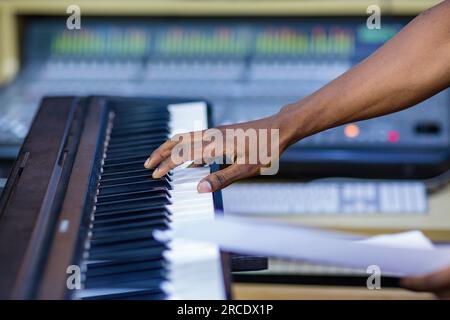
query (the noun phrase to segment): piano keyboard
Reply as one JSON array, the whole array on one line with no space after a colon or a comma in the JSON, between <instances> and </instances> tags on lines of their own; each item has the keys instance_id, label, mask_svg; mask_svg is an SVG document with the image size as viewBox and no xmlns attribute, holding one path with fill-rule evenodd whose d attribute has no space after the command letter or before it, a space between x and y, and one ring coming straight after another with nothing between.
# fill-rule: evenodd
<instances>
[{"instance_id":1,"label":"piano keyboard","mask_svg":"<svg viewBox=\"0 0 450 320\"><path fill-rule=\"evenodd\" d=\"M215 245L173 238L167 241L158 241L153 236L154 230L181 227L183 222L198 219L213 219L216 208L221 209L220 193L199 194L196 188L198 181L210 172L211 168L187 168L180 166L159 179L152 179L152 170L144 169L144 163L151 152L175 133L207 129L207 105L203 102L183 102L179 100L95 97L87 98L60 97L44 99L3 193L0 204L0 260L5 261L0 264L0 298L31 299L224 299L229 297L228 256ZM68 270L74 267L80 272L72 279ZM16 240L12 247L6 244L13 236ZM69 285L69 279L75 280L76 286Z\"/></svg>"},{"instance_id":2,"label":"piano keyboard","mask_svg":"<svg viewBox=\"0 0 450 320\"><path fill-rule=\"evenodd\" d=\"M218 248L209 244L183 241L174 239L168 243L162 243L152 237L153 230L170 227L180 222L196 219L213 219L215 215L212 194L199 194L196 189L198 181L210 172L208 168L177 168L161 179L153 179L151 175L152 171L144 169L143 164L151 152L172 134L179 131L190 131L207 127L206 104L201 102L175 105L158 108L138 107L119 110L111 113L94 208L91 214L91 220L82 261L83 281L83 290L76 292L76 298L85 299L102 299L106 298L135 299L224 299L224 288L222 282L221 257Z\"/></svg>"}]
</instances>

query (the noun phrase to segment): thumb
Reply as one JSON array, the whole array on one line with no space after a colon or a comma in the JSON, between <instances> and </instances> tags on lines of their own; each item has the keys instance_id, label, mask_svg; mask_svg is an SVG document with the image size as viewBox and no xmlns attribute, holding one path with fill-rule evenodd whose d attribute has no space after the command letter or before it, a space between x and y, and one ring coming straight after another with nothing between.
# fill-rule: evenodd
<instances>
[{"instance_id":1,"label":"thumb","mask_svg":"<svg viewBox=\"0 0 450 320\"><path fill-rule=\"evenodd\" d=\"M197 187L198 192L201 193L213 192L221 189L229 185L237 180L245 178L254 175L258 168L254 165L248 166L250 165L234 164L219 171L212 173L200 181Z\"/></svg>"}]
</instances>

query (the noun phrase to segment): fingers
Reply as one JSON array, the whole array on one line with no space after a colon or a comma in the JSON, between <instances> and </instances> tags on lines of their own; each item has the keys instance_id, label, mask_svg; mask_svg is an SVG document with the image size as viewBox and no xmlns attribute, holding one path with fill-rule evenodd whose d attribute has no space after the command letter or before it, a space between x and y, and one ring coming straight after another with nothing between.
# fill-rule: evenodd
<instances>
[{"instance_id":1,"label":"fingers","mask_svg":"<svg viewBox=\"0 0 450 320\"><path fill-rule=\"evenodd\" d=\"M155 169L152 174L152 177L156 179L160 178L168 173L169 171L191 159L185 158L180 158L175 161L172 157L168 157L160 163ZM197 163L193 162L188 166L189 168L202 167L204 166L204 162L200 162L201 158Z\"/></svg>"},{"instance_id":2,"label":"fingers","mask_svg":"<svg viewBox=\"0 0 450 320\"><path fill-rule=\"evenodd\" d=\"M428 275L416 277L410 277L402 279L401 285L406 288L415 291L426 291L433 292L438 294L441 292L449 292L450 288L450 268L445 269Z\"/></svg>"},{"instance_id":3,"label":"fingers","mask_svg":"<svg viewBox=\"0 0 450 320\"><path fill-rule=\"evenodd\" d=\"M149 158L145 161L144 166L145 168L150 169L154 168L168 157L171 155L171 151L174 146L178 143L178 141L170 139L165 142L154 151L152 153Z\"/></svg>"},{"instance_id":4,"label":"fingers","mask_svg":"<svg viewBox=\"0 0 450 320\"><path fill-rule=\"evenodd\" d=\"M156 179L160 178L166 174L171 170L177 166L179 165L179 163L177 164L172 161L171 157L169 157L167 158L159 164L160 165L156 168L155 169L152 174L152 177Z\"/></svg>"},{"instance_id":5,"label":"fingers","mask_svg":"<svg viewBox=\"0 0 450 320\"><path fill-rule=\"evenodd\" d=\"M259 171L259 166L255 165L239 165L235 164L226 168L211 174L206 177L199 182L197 189L199 193L203 193L212 192L219 190L227 186L237 180L245 178L256 175Z\"/></svg>"}]
</instances>

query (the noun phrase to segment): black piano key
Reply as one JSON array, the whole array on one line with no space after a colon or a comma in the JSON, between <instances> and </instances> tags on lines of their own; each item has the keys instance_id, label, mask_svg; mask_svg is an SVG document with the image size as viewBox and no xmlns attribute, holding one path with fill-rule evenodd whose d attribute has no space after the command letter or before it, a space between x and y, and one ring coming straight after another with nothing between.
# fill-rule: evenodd
<instances>
[{"instance_id":1,"label":"black piano key","mask_svg":"<svg viewBox=\"0 0 450 320\"><path fill-rule=\"evenodd\" d=\"M123 109L115 109L116 117L118 119L123 119L124 117L136 115L142 116L146 114L147 115L163 116L168 118L170 115L170 113L166 106L161 108L152 106L151 107L147 106L138 107L140 106L133 105L128 107L124 106L123 105Z\"/></svg>"},{"instance_id":2,"label":"black piano key","mask_svg":"<svg viewBox=\"0 0 450 320\"><path fill-rule=\"evenodd\" d=\"M157 219L145 219L142 221L124 222L112 225L102 225L94 224L93 233L94 235L101 234L109 233L111 232L128 231L136 229L150 228L152 227L167 226L168 222L169 222L167 218L161 218Z\"/></svg>"},{"instance_id":3,"label":"black piano key","mask_svg":"<svg viewBox=\"0 0 450 320\"><path fill-rule=\"evenodd\" d=\"M140 263L147 263L154 262L165 263L165 259L161 259L159 256L155 257L146 257L143 256L139 257L131 257L127 260L96 260L88 258L83 260L83 266L85 270L92 270L96 269L117 266L122 266L135 264Z\"/></svg>"},{"instance_id":4,"label":"black piano key","mask_svg":"<svg viewBox=\"0 0 450 320\"><path fill-rule=\"evenodd\" d=\"M118 149L117 150L108 152L105 159L108 160L117 160L120 158L127 158L135 156L137 157L141 157L146 156L148 157L164 142L157 144L151 144L132 147L126 147Z\"/></svg>"},{"instance_id":5,"label":"black piano key","mask_svg":"<svg viewBox=\"0 0 450 320\"><path fill-rule=\"evenodd\" d=\"M143 128L125 128L121 129L115 128L117 129L113 130L110 136L112 141L117 139L115 138L119 138L131 136L144 136L142 135L148 136L155 133L159 134L164 133L170 134L170 129L167 124L161 124L159 125Z\"/></svg>"},{"instance_id":6,"label":"black piano key","mask_svg":"<svg viewBox=\"0 0 450 320\"><path fill-rule=\"evenodd\" d=\"M100 247L113 246L121 244L130 243L130 247L134 243L138 243L142 241L157 241L153 236L152 232L157 229L151 229L149 230L142 230L126 232L120 232L116 235L112 234L106 235L102 235L101 237L91 238L90 243L91 247L100 248ZM140 258L153 259L163 259L159 256L143 256ZM88 256L90 260L96 260L90 256L87 250ZM164 245L168 244L160 242ZM137 256L132 258L138 258Z\"/></svg>"},{"instance_id":7,"label":"black piano key","mask_svg":"<svg viewBox=\"0 0 450 320\"><path fill-rule=\"evenodd\" d=\"M85 272L86 277L102 275L114 274L146 270L159 269L166 268L167 263L163 260L159 259L158 260L140 261L136 261L121 263L114 263L112 262L106 265L104 264L101 266L93 266L87 265L87 268Z\"/></svg>"},{"instance_id":8,"label":"black piano key","mask_svg":"<svg viewBox=\"0 0 450 320\"><path fill-rule=\"evenodd\" d=\"M166 212L169 214L171 214L167 208L166 205L160 205L150 209L149 208L142 210L138 209L130 210L132 209L110 211L102 213L95 213L94 218L94 220L111 219L121 217L123 217L148 213L162 212Z\"/></svg>"},{"instance_id":9,"label":"black piano key","mask_svg":"<svg viewBox=\"0 0 450 320\"><path fill-rule=\"evenodd\" d=\"M168 228L168 225L164 223L160 223L158 224L152 224L134 227L131 227L127 229L109 230L93 230L92 232L91 241L100 240L109 240L109 243L116 243L121 240L120 237L122 237L122 241L135 240L155 240L152 233L156 230L164 230ZM103 246L108 243L108 242L103 241ZM98 246L102 242L97 242ZM161 242L161 246L166 244Z\"/></svg>"},{"instance_id":10,"label":"black piano key","mask_svg":"<svg viewBox=\"0 0 450 320\"><path fill-rule=\"evenodd\" d=\"M138 148L143 149L143 148L148 149L152 149L160 145L169 139L168 135L163 135L159 137L155 137L158 139L153 138L147 142L142 140L137 141L125 142L114 142L113 140L113 144L108 146L108 152L111 153L116 153L123 152L132 151Z\"/></svg>"},{"instance_id":11,"label":"black piano key","mask_svg":"<svg viewBox=\"0 0 450 320\"><path fill-rule=\"evenodd\" d=\"M130 210L131 209L112 211L113 212L96 213L94 216L94 221L106 221L125 218L130 217L137 217L141 215L155 215L155 216L159 215L170 216L171 212L167 209L165 205L158 206L160 207L147 210L138 210L140 209Z\"/></svg>"},{"instance_id":12,"label":"black piano key","mask_svg":"<svg viewBox=\"0 0 450 320\"><path fill-rule=\"evenodd\" d=\"M99 182L101 182L107 180L119 179L123 178L140 177L145 175L148 177L152 177L152 175L154 171L154 169L146 169L143 165L141 169L129 170L121 170L113 172L103 172L101 173Z\"/></svg>"},{"instance_id":13,"label":"black piano key","mask_svg":"<svg viewBox=\"0 0 450 320\"><path fill-rule=\"evenodd\" d=\"M141 181L130 183L126 183L114 185L106 186L100 186L98 190L98 195L107 195L120 194L130 192L143 191L155 188L165 188L169 190L172 189L170 183L167 179L163 178L164 179Z\"/></svg>"},{"instance_id":14,"label":"black piano key","mask_svg":"<svg viewBox=\"0 0 450 320\"><path fill-rule=\"evenodd\" d=\"M94 238L90 239L90 247L99 246L114 245L122 243L127 243L132 241L139 242L137 241L155 240L151 232L145 231L134 231L132 232L128 232L126 235L122 234L119 236L112 235Z\"/></svg>"},{"instance_id":15,"label":"black piano key","mask_svg":"<svg viewBox=\"0 0 450 320\"><path fill-rule=\"evenodd\" d=\"M160 178L160 179L164 179L168 181L168 182L172 182L173 181L172 177L173 173L173 171L169 171L166 175Z\"/></svg>"},{"instance_id":16,"label":"black piano key","mask_svg":"<svg viewBox=\"0 0 450 320\"><path fill-rule=\"evenodd\" d=\"M112 254L120 254L127 253L138 250L153 252L150 250L159 249L164 250L167 248L166 245L154 239L141 239L143 240L117 243L110 244L106 245L98 245L92 246L89 250L89 255L90 259L94 259L100 255L106 256Z\"/></svg>"},{"instance_id":17,"label":"black piano key","mask_svg":"<svg viewBox=\"0 0 450 320\"><path fill-rule=\"evenodd\" d=\"M103 212L113 210L130 209L134 209L141 208L150 204L171 204L169 197L162 193L161 194L152 196L148 196L140 198L135 198L135 197L123 200L107 201L97 203L96 208L96 212L102 213Z\"/></svg>"},{"instance_id":18,"label":"black piano key","mask_svg":"<svg viewBox=\"0 0 450 320\"><path fill-rule=\"evenodd\" d=\"M138 289L132 290L128 289L124 289L123 292L106 294L100 294L96 296L93 296L82 298L82 300L104 300L127 299L134 299L143 295L148 298L157 300L162 299L166 296L163 291L159 288L153 288L149 289Z\"/></svg>"},{"instance_id":19,"label":"black piano key","mask_svg":"<svg viewBox=\"0 0 450 320\"><path fill-rule=\"evenodd\" d=\"M122 177L104 178L100 179L100 185L103 186L114 185L131 182L131 183L140 181L144 181L155 180L152 176L152 173L146 172L145 173L138 175L134 175L127 177Z\"/></svg>"},{"instance_id":20,"label":"black piano key","mask_svg":"<svg viewBox=\"0 0 450 320\"><path fill-rule=\"evenodd\" d=\"M110 164L106 164L106 162L103 166L103 169L105 172L109 170L111 171L118 170L122 168L127 168L129 169L135 165L139 165L139 168L142 168L143 166L144 165L142 160L134 160L130 161L123 161L115 163Z\"/></svg>"},{"instance_id":21,"label":"black piano key","mask_svg":"<svg viewBox=\"0 0 450 320\"><path fill-rule=\"evenodd\" d=\"M134 279L130 278L129 280L112 281L108 283L107 280L102 281L98 280L93 282L89 281L84 282L83 287L87 290L103 288L113 289L127 288L128 290L133 289L143 289L160 290L163 282L168 280L165 278L155 278L151 279L142 276L142 279L138 278Z\"/></svg>"},{"instance_id":22,"label":"black piano key","mask_svg":"<svg viewBox=\"0 0 450 320\"><path fill-rule=\"evenodd\" d=\"M106 275L97 276L93 276L87 277L83 284L85 289L99 288L104 287L108 287L112 288L116 287L139 288L147 288L153 286L160 287L163 281L167 280L167 271L163 269L157 269L155 270L148 270ZM135 284L139 282L138 286Z\"/></svg>"},{"instance_id":23,"label":"black piano key","mask_svg":"<svg viewBox=\"0 0 450 320\"><path fill-rule=\"evenodd\" d=\"M114 243L107 244L101 245L91 243L89 248L90 252L107 252L114 251L127 250L148 247L159 246L161 242L157 240L153 239L143 239L143 240Z\"/></svg>"},{"instance_id":24,"label":"black piano key","mask_svg":"<svg viewBox=\"0 0 450 320\"><path fill-rule=\"evenodd\" d=\"M127 163L124 163L105 166L101 169L102 174L119 173L126 171L130 171L137 170L145 169L144 166L144 161L131 161Z\"/></svg>"},{"instance_id":25,"label":"black piano key","mask_svg":"<svg viewBox=\"0 0 450 320\"><path fill-rule=\"evenodd\" d=\"M111 226L129 223L133 223L137 222L162 219L171 223L172 219L169 213L163 212L155 212L157 213L137 214L132 214L124 216L119 217L115 217L107 219L103 218L104 219L95 219L93 222L93 227L98 227Z\"/></svg>"},{"instance_id":26,"label":"black piano key","mask_svg":"<svg viewBox=\"0 0 450 320\"><path fill-rule=\"evenodd\" d=\"M112 101L111 104L111 108L112 108L117 112L126 112L128 113L131 107L131 110L154 110L160 112L168 111L167 105L156 102L152 102L151 104L147 101L140 101L132 102L125 100L121 100L117 101Z\"/></svg>"},{"instance_id":27,"label":"black piano key","mask_svg":"<svg viewBox=\"0 0 450 320\"><path fill-rule=\"evenodd\" d=\"M148 294L144 293L140 294L141 293L137 293L134 295L121 298L119 299L122 300L163 300L167 298L167 296L165 293L157 294Z\"/></svg>"},{"instance_id":28,"label":"black piano key","mask_svg":"<svg viewBox=\"0 0 450 320\"><path fill-rule=\"evenodd\" d=\"M155 138L161 135L168 136L170 132L167 130L162 132L154 133L134 134L132 134L120 137L117 137L110 141L111 146L117 146L117 144L121 144L127 142L132 142L141 140L149 138Z\"/></svg>"},{"instance_id":29,"label":"black piano key","mask_svg":"<svg viewBox=\"0 0 450 320\"><path fill-rule=\"evenodd\" d=\"M139 210L141 211L158 208L164 205L169 205L172 203L167 196L163 195L161 196L149 197L145 200L134 199L126 200L121 200L116 204L111 204L107 203L97 204L95 213L117 212L119 210Z\"/></svg>"},{"instance_id":30,"label":"black piano key","mask_svg":"<svg viewBox=\"0 0 450 320\"><path fill-rule=\"evenodd\" d=\"M125 122L120 120L122 119L118 118L117 117L117 121L114 122L114 130L120 130L130 128L146 128L152 126L157 126L159 125L168 123L168 121L161 121L161 119L155 119L141 120L134 122Z\"/></svg>"},{"instance_id":31,"label":"black piano key","mask_svg":"<svg viewBox=\"0 0 450 320\"><path fill-rule=\"evenodd\" d=\"M134 124L153 121L159 121L159 123L169 123L171 118L170 114L164 113L154 113L147 111L141 112L136 112L125 114L119 115L121 114L116 114L116 118L114 122L118 127L124 125L128 125L132 123Z\"/></svg>"},{"instance_id":32,"label":"black piano key","mask_svg":"<svg viewBox=\"0 0 450 320\"><path fill-rule=\"evenodd\" d=\"M123 177L139 176L147 173L151 174L153 173L153 169L146 169L143 167L140 169L134 170L130 170L118 172L106 173L102 173L100 180L107 179Z\"/></svg>"},{"instance_id":33,"label":"black piano key","mask_svg":"<svg viewBox=\"0 0 450 320\"><path fill-rule=\"evenodd\" d=\"M114 151L108 152L107 156L107 160L118 160L121 158L126 158L135 156L136 157L149 157L153 151L157 149L164 141L158 144L144 145L143 145L139 147L128 147Z\"/></svg>"},{"instance_id":34,"label":"black piano key","mask_svg":"<svg viewBox=\"0 0 450 320\"><path fill-rule=\"evenodd\" d=\"M145 175L149 177L151 177L154 171L154 169L146 169L143 167L139 169L128 170L126 169L114 171L110 170L110 172L102 172L100 179L100 183L105 180L108 180L122 178L139 177ZM172 177L173 173L172 169L164 176L158 179L153 179L152 177L152 180L163 180L172 181L171 177Z\"/></svg>"},{"instance_id":35,"label":"black piano key","mask_svg":"<svg viewBox=\"0 0 450 320\"><path fill-rule=\"evenodd\" d=\"M112 217L104 217L104 216L99 219L96 216L93 222L94 226L111 225L128 222L135 221L142 221L145 219L166 219L171 222L170 215L167 211L160 211L158 212L154 212L135 214L128 214L124 216L120 216L118 217L113 215Z\"/></svg>"},{"instance_id":36,"label":"black piano key","mask_svg":"<svg viewBox=\"0 0 450 320\"><path fill-rule=\"evenodd\" d=\"M173 171L169 171L169 173L164 176L160 178L153 178L153 174L154 170L143 169L145 170L135 170L127 171L121 170L116 172L112 172L104 174L102 173L99 180L99 187L104 187L117 185L121 185L126 183L130 183L146 181L162 182L165 187L158 187L161 188L166 189L167 186L163 183L168 183L169 188L172 180ZM158 185L157 183L154 185Z\"/></svg>"},{"instance_id":37,"label":"black piano key","mask_svg":"<svg viewBox=\"0 0 450 320\"><path fill-rule=\"evenodd\" d=\"M105 159L104 163L105 165L119 162L130 161L134 161L132 160L138 161L142 161L142 164L144 164L145 160L148 158L150 154L146 151L144 152L140 151L135 153L121 153L120 155L116 155L112 156L109 153Z\"/></svg>"},{"instance_id":38,"label":"black piano key","mask_svg":"<svg viewBox=\"0 0 450 320\"><path fill-rule=\"evenodd\" d=\"M142 147L145 146L152 145L156 145L160 144L164 142L168 139L168 135L164 134L160 134L158 135L152 135L152 138L147 137L146 139L142 139L133 141L119 143L114 141L109 143L108 148L108 152L115 152L121 150L130 150L130 148Z\"/></svg>"},{"instance_id":39,"label":"black piano key","mask_svg":"<svg viewBox=\"0 0 450 320\"><path fill-rule=\"evenodd\" d=\"M107 166L112 164L128 162L135 161L141 161L143 167L145 161L148 157L149 156L148 152L143 154L133 155L123 155L116 157L106 157L104 160L104 165Z\"/></svg>"},{"instance_id":40,"label":"black piano key","mask_svg":"<svg viewBox=\"0 0 450 320\"><path fill-rule=\"evenodd\" d=\"M149 105L148 103L144 103L144 102L139 104L135 103L129 103L125 102L121 102L117 104L114 107L115 112L121 114L119 113L129 114L131 108L132 112L132 113L144 111L162 114L166 113L169 114L169 110L166 105L162 104L153 104Z\"/></svg>"},{"instance_id":41,"label":"black piano key","mask_svg":"<svg viewBox=\"0 0 450 320\"><path fill-rule=\"evenodd\" d=\"M163 282L164 282L168 279L165 278L156 278L152 279L139 279L135 280L131 279L118 282L117 283L113 282L109 283L107 287L112 289L117 288L122 288L141 289L139 288L146 289L160 289ZM85 283L86 289L89 289L90 284L89 283ZM95 288L99 288L96 285Z\"/></svg>"},{"instance_id":42,"label":"black piano key","mask_svg":"<svg viewBox=\"0 0 450 320\"><path fill-rule=\"evenodd\" d=\"M166 112L162 112L147 110L133 110L133 112L127 113L116 113L116 117L115 122L118 125L133 123L140 121L148 121L157 120L161 122L161 123L170 121L170 113Z\"/></svg>"},{"instance_id":43,"label":"black piano key","mask_svg":"<svg viewBox=\"0 0 450 320\"><path fill-rule=\"evenodd\" d=\"M147 176L149 178L142 181L136 181L128 182L124 183L122 179L126 179L126 177L121 177L119 178L111 176L108 176L102 180L101 178L99 184L99 189L105 189L122 186L123 185L135 184L144 183L149 183L156 188L157 187L163 187L167 189L171 188L170 182L171 180L171 172L163 177L156 179L150 176L151 171ZM110 183L113 178L118 180L113 184L109 183L107 186L103 186L102 183L109 180ZM120 174L124 171L119 170L120 171L114 171ZM135 175L131 177L139 177L143 175ZM124 191L127 192L132 192L130 191ZM146 175L146 173L143 174ZM138 191L140 190L135 190Z\"/></svg>"},{"instance_id":44,"label":"black piano key","mask_svg":"<svg viewBox=\"0 0 450 320\"><path fill-rule=\"evenodd\" d=\"M98 213L98 215L108 215L108 216L130 212L143 211L162 210L167 209L166 205L169 204L165 201L161 201L163 202L157 202L140 206L138 206L130 208L126 208L112 209L96 212L95 217Z\"/></svg>"},{"instance_id":45,"label":"black piano key","mask_svg":"<svg viewBox=\"0 0 450 320\"><path fill-rule=\"evenodd\" d=\"M97 196L97 203L100 203L108 201L117 200L124 200L132 198L136 198L140 197L156 195L166 195L167 197L171 197L171 196L167 189L166 189L162 187L157 187L159 188L153 188L149 190L138 191L134 192L118 193L119 194L109 195Z\"/></svg>"},{"instance_id":46,"label":"black piano key","mask_svg":"<svg viewBox=\"0 0 450 320\"><path fill-rule=\"evenodd\" d=\"M165 122L163 122L159 119L155 120L148 120L136 122L122 122L120 123L119 121L114 123L114 131L119 130L127 129L146 128L153 126L157 126Z\"/></svg>"},{"instance_id":47,"label":"black piano key","mask_svg":"<svg viewBox=\"0 0 450 320\"><path fill-rule=\"evenodd\" d=\"M147 139L154 139L159 138L160 135L163 135L166 139L166 141L168 136L169 138L169 130L162 131L156 132L151 132L151 130L146 131L148 132L136 133L131 132L129 133L123 133L120 135L112 137L111 138L110 143L111 141L111 146L116 147L126 142L140 141L142 138L142 140ZM151 147L152 145L156 145L156 143L149 143L147 144L139 144L142 146ZM116 150L118 149L114 150L112 151L118 151Z\"/></svg>"},{"instance_id":48,"label":"black piano key","mask_svg":"<svg viewBox=\"0 0 450 320\"><path fill-rule=\"evenodd\" d=\"M154 239L152 234L154 230L159 229L163 230L168 228L166 227L156 228L151 228L139 230L135 230L124 232L119 232L103 234L91 235L91 242L96 242L97 244L101 244L114 243L122 241L138 240L147 239Z\"/></svg>"},{"instance_id":49,"label":"black piano key","mask_svg":"<svg viewBox=\"0 0 450 320\"><path fill-rule=\"evenodd\" d=\"M165 142L170 136L163 134L161 135L152 135L152 137L147 137L147 139L143 139L126 142L122 142L113 140L108 146L108 153L116 153L121 152L132 151L138 148L151 148L159 145Z\"/></svg>"},{"instance_id":50,"label":"black piano key","mask_svg":"<svg viewBox=\"0 0 450 320\"><path fill-rule=\"evenodd\" d=\"M167 250L167 246L161 245L160 247L150 248L145 248L130 250L115 252L107 252L97 253L93 252L93 253L89 252L89 259L110 260L119 260L126 261L131 258L137 257L154 258L158 258L164 261L163 252Z\"/></svg>"}]
</instances>

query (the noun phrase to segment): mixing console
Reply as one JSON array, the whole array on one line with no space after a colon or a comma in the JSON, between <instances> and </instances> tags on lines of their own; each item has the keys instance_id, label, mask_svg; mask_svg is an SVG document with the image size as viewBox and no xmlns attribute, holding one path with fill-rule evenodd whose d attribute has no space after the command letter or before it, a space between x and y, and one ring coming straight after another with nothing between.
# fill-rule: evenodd
<instances>
[{"instance_id":1,"label":"mixing console","mask_svg":"<svg viewBox=\"0 0 450 320\"><path fill-rule=\"evenodd\" d=\"M153 19L84 18L82 30L66 30L64 18L27 19L24 27L22 71L16 81L0 92L0 152L14 151L26 134L40 99L45 95L101 95L203 97L213 103L213 121L216 125L250 120L274 113L285 104L295 101L311 93L338 76L369 55L402 28L407 19L385 17L381 30L367 30L365 17L316 19L310 18L277 18ZM392 150L424 155L419 161L426 159L428 151L448 150L439 156L441 161L448 158L450 128L449 91L444 92L411 109L392 115L329 130L306 139L296 145L286 154L285 161L297 162L299 149L318 151L339 149L337 154L328 153L326 157L332 161L344 160L355 155L342 152L357 149ZM400 155L388 157L384 153L386 162L405 163L405 158ZM301 155L312 161L319 159L311 153Z\"/></svg>"}]
</instances>

